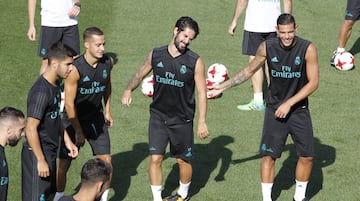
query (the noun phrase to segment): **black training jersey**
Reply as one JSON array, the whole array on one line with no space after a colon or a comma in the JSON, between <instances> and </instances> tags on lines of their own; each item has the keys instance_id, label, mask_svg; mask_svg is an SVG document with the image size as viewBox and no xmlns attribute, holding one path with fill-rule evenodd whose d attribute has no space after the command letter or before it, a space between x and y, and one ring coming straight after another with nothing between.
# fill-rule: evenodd
<instances>
[{"instance_id":1,"label":"black training jersey","mask_svg":"<svg viewBox=\"0 0 360 201\"><path fill-rule=\"evenodd\" d=\"M8 174L8 167L6 158L5 154L4 147L0 145L0 201L6 201L7 199L8 185L9 181Z\"/></svg>"},{"instance_id":2,"label":"black training jersey","mask_svg":"<svg viewBox=\"0 0 360 201\"><path fill-rule=\"evenodd\" d=\"M194 95L195 83L194 78L195 70L195 66L199 56L189 49L183 54L174 58L169 54L167 45L159 48L154 48L152 55L152 66L154 78L154 89L153 100L150 106L150 110L164 114L168 117L176 117L186 121L193 120L195 109L195 99Z\"/></svg>"},{"instance_id":3,"label":"black training jersey","mask_svg":"<svg viewBox=\"0 0 360 201\"><path fill-rule=\"evenodd\" d=\"M305 55L310 42L305 40L298 37L293 38L296 42L294 46L288 49L285 49L280 46L280 41L278 37L268 40L266 40L266 49L267 61L269 68L269 75L270 83L266 100L267 106L276 109L285 101L296 94L304 85L308 82L306 72L306 64ZM296 104L293 108L294 109L300 106L308 106L308 100L306 97L305 99Z\"/></svg>"},{"instance_id":4,"label":"black training jersey","mask_svg":"<svg viewBox=\"0 0 360 201\"><path fill-rule=\"evenodd\" d=\"M112 64L109 56L104 55L104 57L100 60L95 68L88 64L83 55L74 61L74 65L77 69L79 73L80 77L78 83L78 88L76 97L75 101L75 105L77 112L78 118L81 120L85 120L92 119L102 112L102 100L105 94L112 66Z\"/></svg>"},{"instance_id":5,"label":"black training jersey","mask_svg":"<svg viewBox=\"0 0 360 201\"><path fill-rule=\"evenodd\" d=\"M59 108L60 102L60 86L55 86L50 83L42 76L40 76L29 91L27 99L27 116L40 120L40 123L37 129L39 136L41 146L44 152L48 150L54 151L58 148L61 123Z\"/></svg>"}]
</instances>

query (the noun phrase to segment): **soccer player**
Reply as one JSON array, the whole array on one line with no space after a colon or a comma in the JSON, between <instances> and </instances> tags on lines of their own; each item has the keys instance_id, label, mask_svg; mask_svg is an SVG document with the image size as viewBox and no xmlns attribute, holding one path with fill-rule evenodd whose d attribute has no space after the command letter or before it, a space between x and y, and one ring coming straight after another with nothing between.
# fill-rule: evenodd
<instances>
[{"instance_id":1,"label":"soccer player","mask_svg":"<svg viewBox=\"0 0 360 201\"><path fill-rule=\"evenodd\" d=\"M110 56L104 55L105 45L105 37L103 31L96 27L90 27L85 29L83 35L84 45L86 49L84 54L77 58L74 62L74 69L64 83L65 95L65 112L63 116L63 120L65 127L74 143L79 147L84 145L86 137L94 153L92 154L111 165L110 140L108 128L113 126L113 120L110 109L111 93L111 82L110 75L113 65L113 61ZM59 158L59 164L57 182L57 192L55 197L55 201L63 196L66 184L66 176L73 158L67 156L67 151L63 143L61 143ZM103 188L107 189L102 196L103 201L107 200L111 179ZM105 110L104 112L102 101L105 103Z\"/></svg>"},{"instance_id":2,"label":"soccer player","mask_svg":"<svg viewBox=\"0 0 360 201\"><path fill-rule=\"evenodd\" d=\"M169 44L158 48L154 48L148 55L144 63L138 70L130 81L123 94L122 99L122 103L128 106L132 103L131 93L141 82L144 77L152 71L154 78L154 91L152 103L150 105L149 140L150 163L149 170L150 183L154 201L162 201L162 164L167 144L170 143L170 150L172 157L176 158L180 171L180 185L176 195L170 196L164 200L176 201L189 200L188 192L192 176L192 167L190 161L193 151L194 136L193 129L193 121L195 110L195 95L194 90L197 89L198 113L198 126L197 133L200 138L205 138L209 135L206 123L207 100L206 95L205 68L202 59L194 52L187 48L199 33L199 28L197 22L189 17L181 17L177 21L173 30L173 36Z\"/></svg>"},{"instance_id":3,"label":"soccer player","mask_svg":"<svg viewBox=\"0 0 360 201\"><path fill-rule=\"evenodd\" d=\"M12 146L16 146L18 142L25 134L25 118L23 113L21 110L11 107L5 107L0 110L0 164L1 162L0 169L0 201L7 201L8 186L9 182L8 165L5 153L5 146L8 145Z\"/></svg>"},{"instance_id":4,"label":"soccer player","mask_svg":"<svg viewBox=\"0 0 360 201\"><path fill-rule=\"evenodd\" d=\"M242 49L242 53L249 56L248 57L249 64L255 57L257 49L262 42L269 38L276 37L276 19L281 13L281 5L280 0L268 1L240 0L237 0L237 2L231 24L229 26L228 31L231 36L234 36L237 26L237 22L246 7L246 12L244 26ZM265 106L263 92L263 88L264 72L261 67L251 78L254 95L253 93L253 98L248 104L236 106L239 110L243 110L250 111L248 110L265 111ZM283 0L284 12L292 14L292 0Z\"/></svg>"},{"instance_id":5,"label":"soccer player","mask_svg":"<svg viewBox=\"0 0 360 201\"><path fill-rule=\"evenodd\" d=\"M29 91L27 101L27 111L26 140L23 144L22 155L22 200L31 201L51 200L56 190L56 158L59 145L59 136L64 136L66 147L69 151L69 157L76 157L78 152L77 146L73 144L67 133L64 129L61 122L59 109L60 101L60 89L58 80L62 78L65 80L73 69L73 51L59 42L52 46L47 53L48 65L45 71L36 81Z\"/></svg>"},{"instance_id":6,"label":"soccer player","mask_svg":"<svg viewBox=\"0 0 360 201\"><path fill-rule=\"evenodd\" d=\"M336 55L345 51L346 44L351 35L352 31L352 29L356 21L360 19L360 1L358 0L347 0L346 12L345 13L345 18L340 28L338 39L338 46L330 60L330 64L334 66L334 60Z\"/></svg>"},{"instance_id":7,"label":"soccer player","mask_svg":"<svg viewBox=\"0 0 360 201\"><path fill-rule=\"evenodd\" d=\"M277 31L278 37L267 40L260 45L257 51L255 58L248 66L237 73L230 79L218 86L215 86L207 92L209 97L217 96L225 90L238 85L249 79L266 61L269 67L270 83L268 90L267 102L264 120L264 124L260 150L262 156L261 167L261 174L263 201L271 201L271 193L274 179L275 163L276 159L280 157L286 142L289 132L292 136L298 157L298 162L296 168L296 186L294 198L295 201L303 201L307 200L305 194L312 167L312 162L314 154L314 142L312 126L310 114L308 107L308 96L312 94L318 87L319 77L319 68L317 52L315 45L308 41L296 36L297 27L294 17L290 14L281 14L277 20Z\"/></svg>"},{"instance_id":8,"label":"soccer player","mask_svg":"<svg viewBox=\"0 0 360 201\"><path fill-rule=\"evenodd\" d=\"M78 25L78 16L80 12L81 5L79 0L65 0L57 1L45 0L41 0L41 28L38 51L38 56L42 58L42 62L40 70L40 74L44 73L48 63L46 56L48 48L53 44L57 42L61 42L66 45L70 47L75 51L73 56L76 56L80 54L80 45ZM35 15L36 7L36 0L28 0L28 8L29 26L27 35L30 41L36 41Z\"/></svg>"},{"instance_id":9,"label":"soccer player","mask_svg":"<svg viewBox=\"0 0 360 201\"><path fill-rule=\"evenodd\" d=\"M58 200L60 201L95 201L100 199L105 189L105 184L109 181L112 170L111 166L98 158L94 158L89 160L83 165L81 173L81 181L80 188L77 193L71 196L64 196Z\"/></svg>"}]
</instances>

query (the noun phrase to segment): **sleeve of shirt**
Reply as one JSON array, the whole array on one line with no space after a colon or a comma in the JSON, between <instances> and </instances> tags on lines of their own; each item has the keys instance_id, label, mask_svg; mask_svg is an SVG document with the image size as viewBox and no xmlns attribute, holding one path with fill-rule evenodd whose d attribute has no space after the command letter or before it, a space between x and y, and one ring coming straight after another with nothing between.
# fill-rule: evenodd
<instances>
[{"instance_id":1,"label":"sleeve of shirt","mask_svg":"<svg viewBox=\"0 0 360 201\"><path fill-rule=\"evenodd\" d=\"M28 117L32 117L40 120L42 119L46 111L48 100L48 95L43 91L45 90L38 90L30 94L29 94L27 106L27 115Z\"/></svg>"}]
</instances>

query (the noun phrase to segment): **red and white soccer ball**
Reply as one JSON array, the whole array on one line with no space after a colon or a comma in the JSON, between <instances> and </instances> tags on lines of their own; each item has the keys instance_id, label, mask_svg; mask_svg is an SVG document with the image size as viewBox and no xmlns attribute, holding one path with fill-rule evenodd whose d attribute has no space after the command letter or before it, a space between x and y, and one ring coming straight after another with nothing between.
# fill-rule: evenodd
<instances>
[{"instance_id":1,"label":"red and white soccer ball","mask_svg":"<svg viewBox=\"0 0 360 201\"><path fill-rule=\"evenodd\" d=\"M154 96L153 95L154 89L154 84L153 75L151 75L143 79L141 86L141 90L144 95L150 97Z\"/></svg>"},{"instance_id":2,"label":"red and white soccer ball","mask_svg":"<svg viewBox=\"0 0 360 201\"><path fill-rule=\"evenodd\" d=\"M225 81L228 77L228 70L225 65L219 63L215 63L215 64L210 65L207 72L207 76L209 80L210 81L216 83L221 83Z\"/></svg>"},{"instance_id":3,"label":"red and white soccer ball","mask_svg":"<svg viewBox=\"0 0 360 201\"><path fill-rule=\"evenodd\" d=\"M354 66L355 62L354 57L350 52L342 52L337 54L334 59L334 64L337 69L341 71L346 71L351 70Z\"/></svg>"}]
</instances>

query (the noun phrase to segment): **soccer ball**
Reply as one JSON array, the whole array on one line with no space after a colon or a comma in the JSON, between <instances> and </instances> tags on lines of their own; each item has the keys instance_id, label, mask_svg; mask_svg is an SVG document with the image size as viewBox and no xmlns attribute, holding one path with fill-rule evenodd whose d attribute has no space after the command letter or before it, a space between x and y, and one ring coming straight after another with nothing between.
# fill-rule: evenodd
<instances>
[{"instance_id":1,"label":"soccer ball","mask_svg":"<svg viewBox=\"0 0 360 201\"><path fill-rule=\"evenodd\" d=\"M351 70L354 66L354 61L355 63L354 56L349 52L341 52L336 55L334 59L334 63L336 68L341 71L346 71Z\"/></svg>"},{"instance_id":2,"label":"soccer ball","mask_svg":"<svg viewBox=\"0 0 360 201\"><path fill-rule=\"evenodd\" d=\"M217 63L210 65L207 72L207 76L209 80L210 81L216 83L221 83L225 81L228 77L228 70L225 65Z\"/></svg>"},{"instance_id":3,"label":"soccer ball","mask_svg":"<svg viewBox=\"0 0 360 201\"><path fill-rule=\"evenodd\" d=\"M154 84L153 75L149 75L151 76L144 78L142 82L141 89L142 92L145 96L152 97L153 95L154 88Z\"/></svg>"}]
</instances>

